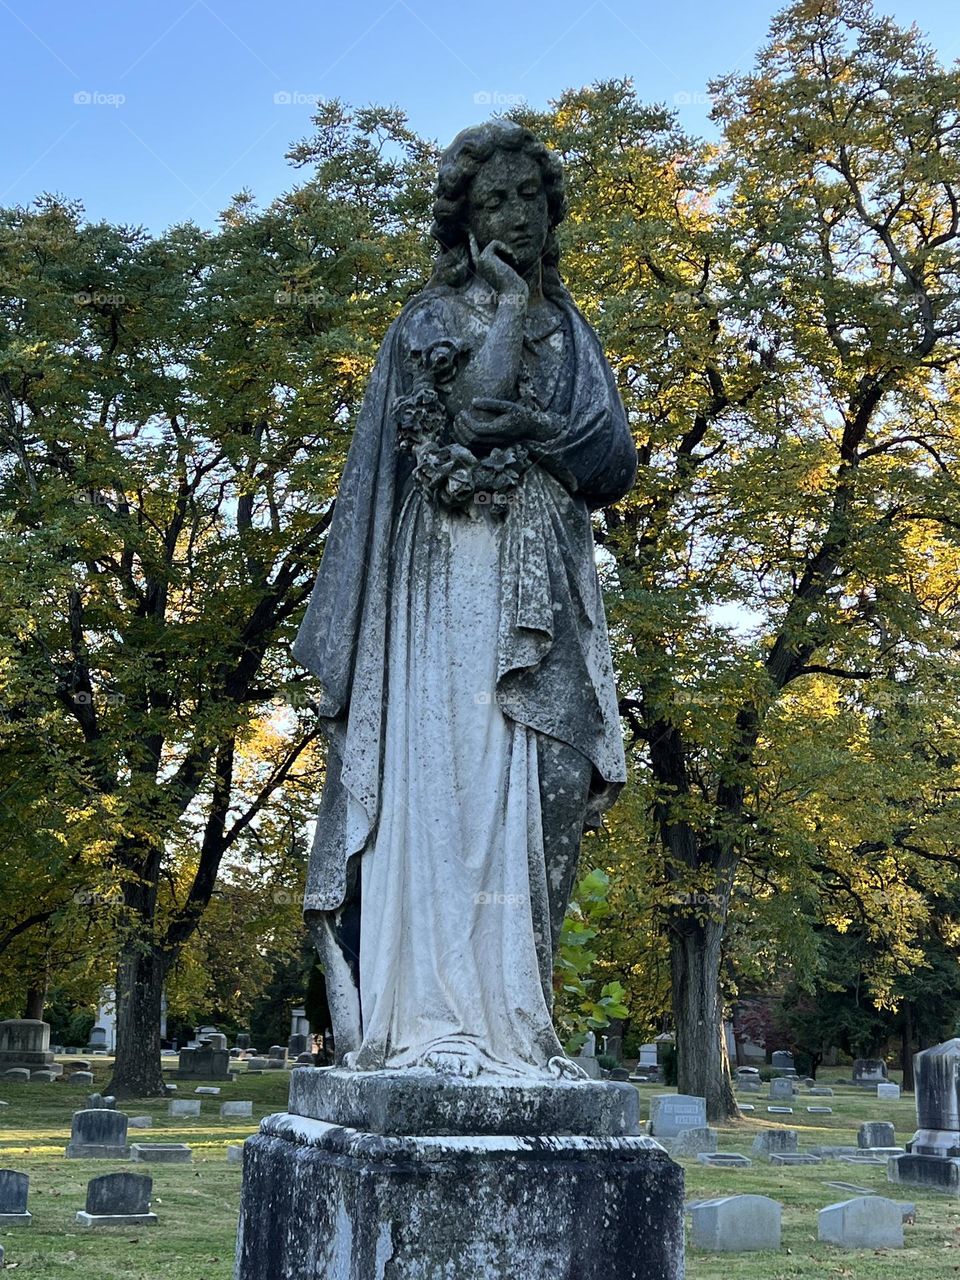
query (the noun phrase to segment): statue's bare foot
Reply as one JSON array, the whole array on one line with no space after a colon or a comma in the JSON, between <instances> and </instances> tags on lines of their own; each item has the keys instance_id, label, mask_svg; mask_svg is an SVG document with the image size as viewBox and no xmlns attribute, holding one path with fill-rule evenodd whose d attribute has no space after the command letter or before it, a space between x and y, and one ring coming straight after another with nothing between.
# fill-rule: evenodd
<instances>
[{"instance_id":1,"label":"statue's bare foot","mask_svg":"<svg viewBox=\"0 0 960 1280\"><path fill-rule=\"evenodd\" d=\"M463 1078L474 1078L479 1074L480 1068L479 1062L474 1054L468 1050L436 1048L424 1055L424 1063L428 1066L442 1074L455 1076Z\"/></svg>"},{"instance_id":2,"label":"statue's bare foot","mask_svg":"<svg viewBox=\"0 0 960 1280\"><path fill-rule=\"evenodd\" d=\"M590 1078L584 1068L569 1058L559 1056L555 1056L548 1061L547 1066L548 1071L557 1078L577 1080Z\"/></svg>"}]
</instances>

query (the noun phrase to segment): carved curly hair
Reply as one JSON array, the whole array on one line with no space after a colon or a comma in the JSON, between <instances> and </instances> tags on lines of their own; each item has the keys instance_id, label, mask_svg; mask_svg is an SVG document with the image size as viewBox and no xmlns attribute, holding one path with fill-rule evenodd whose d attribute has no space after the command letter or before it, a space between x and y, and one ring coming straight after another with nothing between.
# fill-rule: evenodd
<instances>
[{"instance_id":1,"label":"carved curly hair","mask_svg":"<svg viewBox=\"0 0 960 1280\"><path fill-rule=\"evenodd\" d=\"M547 202L550 229L541 260L543 291L548 296L569 297L559 272L559 247L555 230L567 213L564 179L561 161L530 130L509 120L492 120L461 131L442 154L438 173L430 234L441 245L426 290L442 287L462 287L472 275L467 234L466 208L471 184L483 165L497 151L520 152L532 158L540 168Z\"/></svg>"}]
</instances>

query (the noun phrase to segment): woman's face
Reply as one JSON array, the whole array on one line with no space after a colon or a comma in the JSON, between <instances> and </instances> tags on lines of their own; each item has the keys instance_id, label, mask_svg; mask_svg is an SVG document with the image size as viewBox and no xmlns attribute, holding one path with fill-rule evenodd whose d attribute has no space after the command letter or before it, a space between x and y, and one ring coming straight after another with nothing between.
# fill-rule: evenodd
<instances>
[{"instance_id":1,"label":"woman's face","mask_svg":"<svg viewBox=\"0 0 960 1280\"><path fill-rule=\"evenodd\" d=\"M507 246L521 274L530 270L541 258L549 232L549 213L540 167L534 159L520 152L496 151L484 164L473 180L468 195L467 225L474 235L481 250L492 240L501 241Z\"/></svg>"}]
</instances>

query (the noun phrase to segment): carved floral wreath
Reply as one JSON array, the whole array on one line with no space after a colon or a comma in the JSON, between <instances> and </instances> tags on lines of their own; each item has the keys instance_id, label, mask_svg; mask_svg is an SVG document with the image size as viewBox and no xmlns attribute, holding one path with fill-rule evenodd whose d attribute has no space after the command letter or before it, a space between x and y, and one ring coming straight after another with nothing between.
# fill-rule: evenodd
<instances>
[{"instance_id":1,"label":"carved floral wreath","mask_svg":"<svg viewBox=\"0 0 960 1280\"><path fill-rule=\"evenodd\" d=\"M415 375L411 393L396 400L395 410L399 450L415 455L417 463L413 473L414 482L435 501L451 510L462 510L474 503L489 504L496 514L505 514L512 490L516 489L531 462L527 449L519 444L493 448L488 454L478 458L466 445L442 443L448 419L447 409L440 390L452 382L468 357L468 345L456 339L442 339L410 355Z\"/></svg>"}]
</instances>

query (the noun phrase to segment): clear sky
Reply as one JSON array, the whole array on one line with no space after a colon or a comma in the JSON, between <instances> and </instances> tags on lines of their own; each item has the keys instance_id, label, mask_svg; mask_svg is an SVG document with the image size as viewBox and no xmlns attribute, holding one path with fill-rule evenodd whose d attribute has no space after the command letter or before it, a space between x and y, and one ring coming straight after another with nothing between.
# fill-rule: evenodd
<instances>
[{"instance_id":1,"label":"clear sky","mask_svg":"<svg viewBox=\"0 0 960 1280\"><path fill-rule=\"evenodd\" d=\"M291 3L287 0L0 0L0 39L6 51L0 93L5 127L0 168L0 205L28 204L44 190L82 200L89 218L144 225L155 232L187 218L209 228L235 192L247 187L261 204L305 178L283 158L291 143L310 134L311 102L318 97L401 105L418 132L447 143L458 130L520 99L542 108L565 88L631 75L643 99L676 105L685 127L708 131L706 85L712 76L749 67L777 7L773 0L738 0L732 5L701 0L480 0L476 4L419 0L347 0ZM957 0L880 0L879 6L906 26L915 21L950 63L960 55Z\"/></svg>"}]
</instances>

